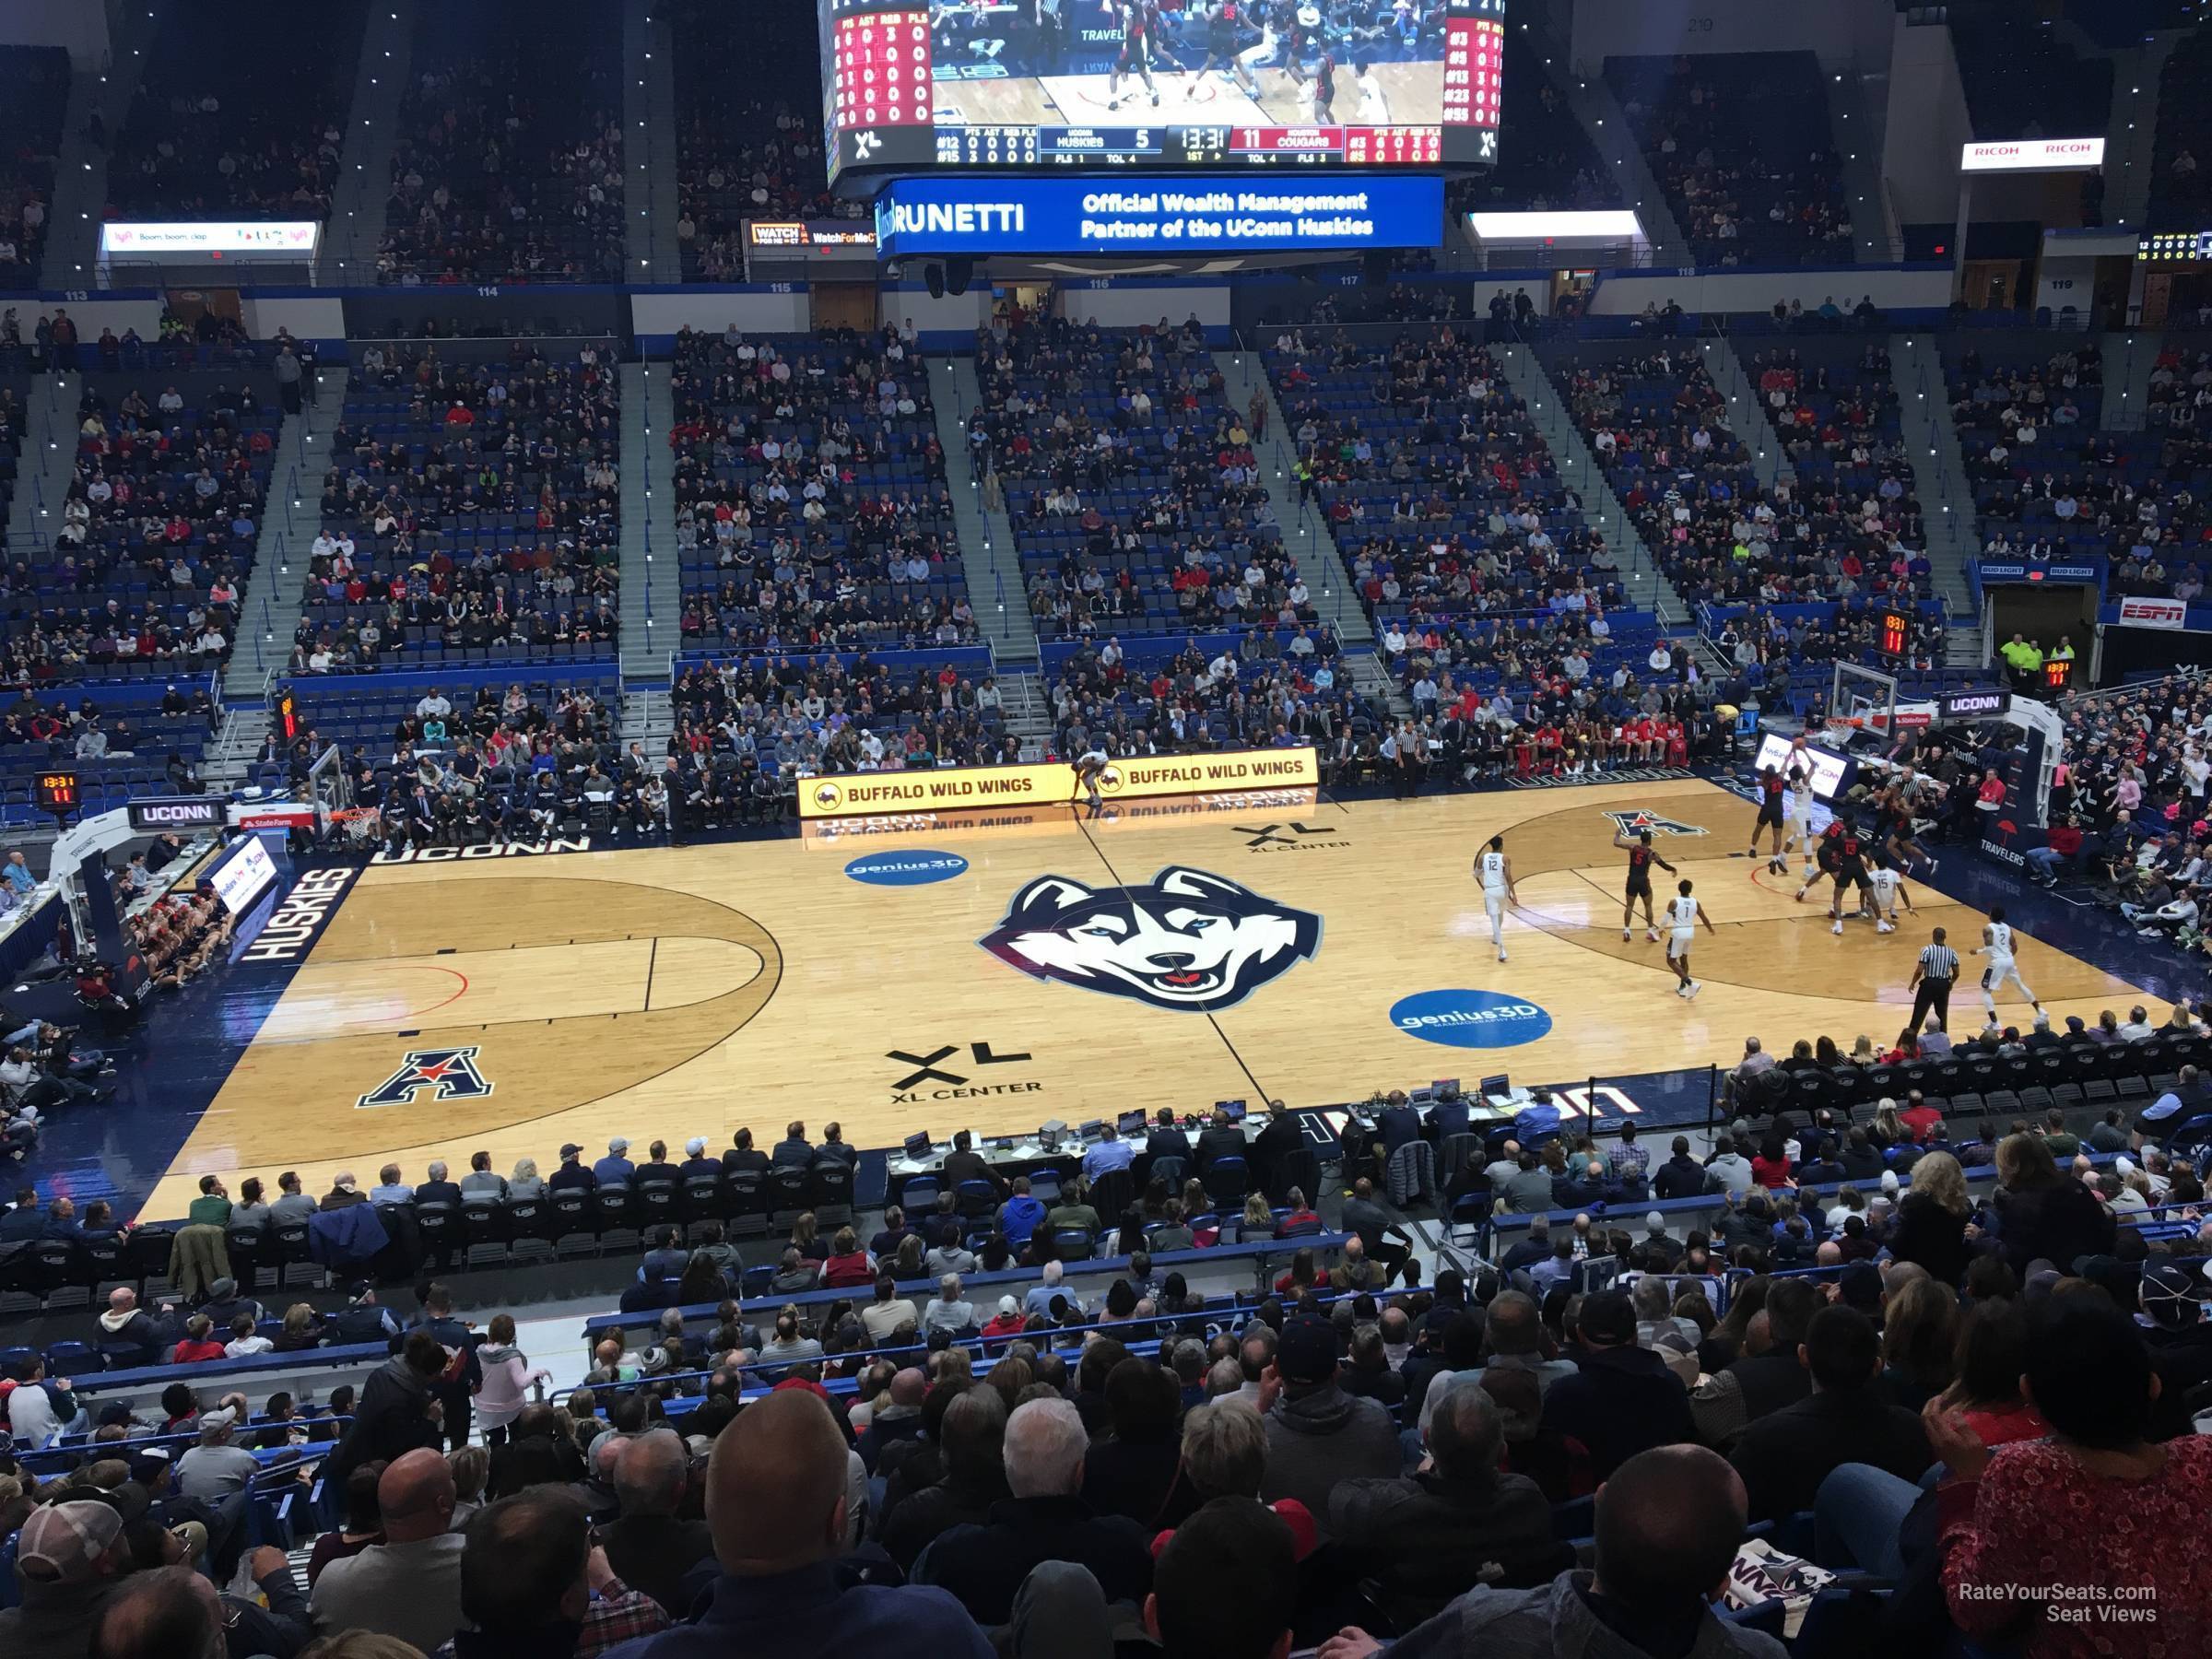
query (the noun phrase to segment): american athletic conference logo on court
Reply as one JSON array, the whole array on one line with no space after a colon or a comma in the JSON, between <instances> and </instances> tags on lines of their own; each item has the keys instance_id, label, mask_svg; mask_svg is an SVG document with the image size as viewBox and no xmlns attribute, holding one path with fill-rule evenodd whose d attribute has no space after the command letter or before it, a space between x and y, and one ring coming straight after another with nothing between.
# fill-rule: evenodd
<instances>
[{"instance_id":1,"label":"american athletic conference logo on court","mask_svg":"<svg viewBox=\"0 0 2212 1659\"><path fill-rule=\"evenodd\" d=\"M494 1084L483 1076L476 1063L480 1049L475 1047L408 1052L401 1064L381 1086L357 1099L357 1108L377 1108L414 1103L424 1089L433 1090L432 1100L479 1099L494 1093Z\"/></svg>"},{"instance_id":2,"label":"american athletic conference logo on court","mask_svg":"<svg viewBox=\"0 0 2212 1659\"><path fill-rule=\"evenodd\" d=\"M1321 915L1281 904L1224 877L1179 865L1161 869L1149 883L1097 888L1072 878L1048 875L1030 881L1015 896L999 925L978 943L1006 964L1030 975L1181 1012L1209 1013L1233 1006L1318 950L1324 926Z\"/></svg>"},{"instance_id":3,"label":"american athletic conference logo on court","mask_svg":"<svg viewBox=\"0 0 2212 1659\"><path fill-rule=\"evenodd\" d=\"M1653 833L1676 836L1703 836L1709 832L1705 828L1687 823L1644 809L1610 810L1604 814L1616 827L1618 833L1633 835L1648 830Z\"/></svg>"}]
</instances>

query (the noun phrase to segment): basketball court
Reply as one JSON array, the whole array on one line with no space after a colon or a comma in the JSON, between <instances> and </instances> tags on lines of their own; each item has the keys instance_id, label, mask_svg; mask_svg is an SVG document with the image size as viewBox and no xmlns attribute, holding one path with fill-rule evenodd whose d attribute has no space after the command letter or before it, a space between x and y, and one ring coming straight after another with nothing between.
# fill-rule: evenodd
<instances>
[{"instance_id":1,"label":"basketball court","mask_svg":"<svg viewBox=\"0 0 2212 1659\"><path fill-rule=\"evenodd\" d=\"M1018 76L984 80L939 79L934 86L935 122L943 126L1041 126L1152 124L1265 127L1304 124L1313 119L1309 83L1278 67L1255 70L1256 100L1224 69L1205 73L1155 65L1150 73L1159 103L1135 74L1121 77L1116 109L1112 76L1106 73ZM1441 65L1417 61L1376 64L1372 71L1386 100L1391 125L1438 125L1442 119ZM1333 113L1335 124L1360 124L1360 97L1352 63L1339 61Z\"/></svg>"},{"instance_id":2,"label":"basketball court","mask_svg":"<svg viewBox=\"0 0 2212 1659\"><path fill-rule=\"evenodd\" d=\"M769 1145L790 1119L841 1122L849 1143L890 1147L914 1131L1008 1133L1162 1106L1201 1110L1224 1098L1323 1107L1432 1079L1506 1073L1533 1085L1734 1063L1745 1036L1894 1040L1910 1003L1904 985L1930 925L1947 925L1964 957L1984 917L1916 881L1907 885L1917 912L1888 936L1858 920L1832 937L1823 902L1741 857L1755 808L1717 784L1687 779L1344 804L1290 791L1223 810L1193 800L1133 805L1097 823L1059 807L896 820L899 830L727 844L371 865L353 879L258 1028L235 1033L242 1052L142 1211L182 1215L199 1176L300 1171L312 1193L348 1168L368 1186L388 1159L417 1182L433 1157L461 1172L480 1147L502 1172L527 1155L547 1171L570 1139L598 1155L612 1135L725 1146L739 1124ZM1695 944L1700 998L1677 999L1662 945L1620 937L1621 825L1647 823L1718 925ZM2124 980L2024 933L2019 967L2055 1018L2152 999ZM1502 831L1520 888L1500 964L1470 865L1483 841ZM1969 956L1954 1023L1979 1022Z\"/></svg>"}]
</instances>

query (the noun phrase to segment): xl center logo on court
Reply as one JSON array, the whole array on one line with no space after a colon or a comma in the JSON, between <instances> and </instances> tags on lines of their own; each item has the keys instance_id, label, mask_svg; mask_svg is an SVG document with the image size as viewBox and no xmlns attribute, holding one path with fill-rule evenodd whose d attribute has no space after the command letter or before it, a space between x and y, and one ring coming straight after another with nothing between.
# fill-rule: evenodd
<instances>
[{"instance_id":1,"label":"xl center logo on court","mask_svg":"<svg viewBox=\"0 0 2212 1659\"><path fill-rule=\"evenodd\" d=\"M1323 929L1322 916L1274 901L1227 877L1182 866L1168 866L1147 884L1096 888L1074 878L1047 875L1031 881L1016 895L999 925L978 944L1023 973L1181 1012L1208 1013L1233 1006L1318 950Z\"/></svg>"},{"instance_id":2,"label":"xl center logo on court","mask_svg":"<svg viewBox=\"0 0 2212 1659\"><path fill-rule=\"evenodd\" d=\"M1233 827L1234 832L1246 838L1243 843L1249 852L1265 852L1315 850L1350 845L1350 838L1341 830L1330 825L1314 826L1294 818L1287 823L1270 822L1255 826L1240 824Z\"/></svg>"}]
</instances>

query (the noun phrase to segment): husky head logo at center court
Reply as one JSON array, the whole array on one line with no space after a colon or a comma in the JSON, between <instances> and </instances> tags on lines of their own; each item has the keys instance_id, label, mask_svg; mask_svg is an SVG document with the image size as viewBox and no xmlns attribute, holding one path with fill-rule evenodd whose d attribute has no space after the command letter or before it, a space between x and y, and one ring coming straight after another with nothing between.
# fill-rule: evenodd
<instances>
[{"instance_id":1,"label":"husky head logo at center court","mask_svg":"<svg viewBox=\"0 0 2212 1659\"><path fill-rule=\"evenodd\" d=\"M1322 936L1322 917L1269 900L1226 877L1185 867L1169 866L1147 884L1095 888L1075 879L1048 875L1031 881L1016 895L1000 924L978 943L1009 965L1028 974L1179 1011L1213 1012L1231 1006L1316 951Z\"/></svg>"}]
</instances>

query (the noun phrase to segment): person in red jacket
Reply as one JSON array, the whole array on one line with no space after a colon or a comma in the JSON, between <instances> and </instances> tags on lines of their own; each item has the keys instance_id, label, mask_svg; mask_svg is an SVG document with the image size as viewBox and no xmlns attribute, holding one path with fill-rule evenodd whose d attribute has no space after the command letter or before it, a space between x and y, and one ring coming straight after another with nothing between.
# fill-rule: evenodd
<instances>
[{"instance_id":1,"label":"person in red jacket","mask_svg":"<svg viewBox=\"0 0 2212 1659\"><path fill-rule=\"evenodd\" d=\"M1928 1104L1918 1089L1910 1092L1905 1109L1899 1112L1899 1122L1910 1131L1915 1142L1925 1142L1936 1124L1942 1122L1942 1113Z\"/></svg>"},{"instance_id":2,"label":"person in red jacket","mask_svg":"<svg viewBox=\"0 0 2212 1659\"><path fill-rule=\"evenodd\" d=\"M171 1364L188 1364L223 1359L226 1355L223 1342L216 1339L211 1320L205 1314L194 1315L187 1323L185 1336L176 1344L170 1357Z\"/></svg>"},{"instance_id":3,"label":"person in red jacket","mask_svg":"<svg viewBox=\"0 0 2212 1659\"><path fill-rule=\"evenodd\" d=\"M1008 1296L1001 1298L995 1316L982 1327L981 1334L984 1339L1010 1337L1020 1335L1026 1324L1016 1298Z\"/></svg>"}]
</instances>

